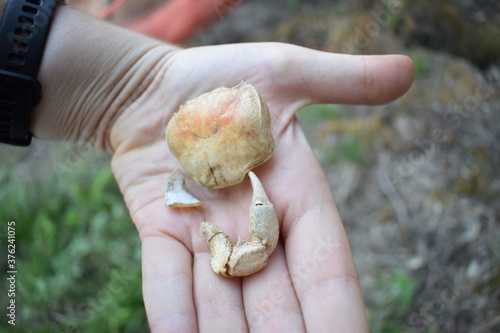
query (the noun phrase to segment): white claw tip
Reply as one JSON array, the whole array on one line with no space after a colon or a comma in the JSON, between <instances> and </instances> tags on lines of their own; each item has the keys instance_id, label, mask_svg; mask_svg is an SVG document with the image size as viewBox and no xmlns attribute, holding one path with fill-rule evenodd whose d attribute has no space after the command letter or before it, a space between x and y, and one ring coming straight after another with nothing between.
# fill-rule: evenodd
<instances>
[{"instance_id":1,"label":"white claw tip","mask_svg":"<svg viewBox=\"0 0 500 333\"><path fill-rule=\"evenodd\" d=\"M272 205L268 198L263 186L258 177L251 171L249 171L248 174L251 181L252 186L253 190L252 203L253 206L264 205Z\"/></svg>"}]
</instances>

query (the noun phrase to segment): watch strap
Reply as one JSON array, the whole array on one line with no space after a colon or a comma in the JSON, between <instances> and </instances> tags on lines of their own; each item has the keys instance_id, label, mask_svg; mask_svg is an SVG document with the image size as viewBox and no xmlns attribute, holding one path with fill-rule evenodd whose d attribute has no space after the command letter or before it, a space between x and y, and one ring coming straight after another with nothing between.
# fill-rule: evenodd
<instances>
[{"instance_id":1,"label":"watch strap","mask_svg":"<svg viewBox=\"0 0 500 333\"><path fill-rule=\"evenodd\" d=\"M29 121L32 107L39 102L41 95L41 85L36 79L42 58L53 15L59 0L10 0L6 7L0 27L0 142L23 146L28 146L31 142L32 135L29 131Z\"/></svg>"}]
</instances>

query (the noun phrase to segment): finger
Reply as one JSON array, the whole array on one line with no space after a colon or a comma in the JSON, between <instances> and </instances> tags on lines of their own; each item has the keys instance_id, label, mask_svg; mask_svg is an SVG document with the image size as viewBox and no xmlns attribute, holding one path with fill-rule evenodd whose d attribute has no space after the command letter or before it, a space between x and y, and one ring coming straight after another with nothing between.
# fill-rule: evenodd
<instances>
[{"instance_id":1,"label":"finger","mask_svg":"<svg viewBox=\"0 0 500 333\"><path fill-rule=\"evenodd\" d=\"M197 332L196 312L194 306L192 288L192 255L185 246L173 238L162 234L155 234L151 233L142 236L142 245L143 295L149 324L152 332Z\"/></svg>"},{"instance_id":2,"label":"finger","mask_svg":"<svg viewBox=\"0 0 500 333\"><path fill-rule=\"evenodd\" d=\"M332 327L335 327L335 332L364 332L368 331L362 294L347 240L336 213L328 212L331 208L318 206L302 218L289 236L288 242L296 243L300 240L300 248L290 245L287 249L287 258L290 268L293 283L299 299L304 316L307 330L313 332L332 332ZM316 224L314 231L307 227Z\"/></svg>"},{"instance_id":3,"label":"finger","mask_svg":"<svg viewBox=\"0 0 500 333\"><path fill-rule=\"evenodd\" d=\"M299 303L297 298L289 275L284 252L283 245L280 243L272 254L266 267L262 271L243 279L243 293L246 315L248 324L251 331L260 332L304 332L305 328Z\"/></svg>"},{"instance_id":4,"label":"finger","mask_svg":"<svg viewBox=\"0 0 500 333\"><path fill-rule=\"evenodd\" d=\"M195 255L194 264L194 292L198 322L200 332L224 332L228 331L241 332L248 332L245 318L241 293L241 278L226 278L216 275L212 270L210 266L210 254L207 252L200 252Z\"/></svg>"},{"instance_id":5,"label":"finger","mask_svg":"<svg viewBox=\"0 0 500 333\"><path fill-rule=\"evenodd\" d=\"M289 184L292 188L296 186L296 192L305 184L311 184L311 188L307 188L308 197L292 206L286 211L285 220L289 221L284 232L286 239L286 257L293 284L297 294L305 320L307 331L316 332L367 332L368 329L363 299L348 241L337 211L336 211L328 184L318 165L316 169L309 170L310 179L302 179L301 183Z\"/></svg>"},{"instance_id":6,"label":"finger","mask_svg":"<svg viewBox=\"0 0 500 333\"><path fill-rule=\"evenodd\" d=\"M302 97L305 104L320 103L353 104L362 104L371 105L387 103L399 97L409 89L413 80L414 68L411 59L402 55L359 56L323 52L286 44L271 44L272 46L263 49L265 60L273 71L270 75L274 80L277 91L287 91L289 96L295 100Z\"/></svg>"}]
</instances>

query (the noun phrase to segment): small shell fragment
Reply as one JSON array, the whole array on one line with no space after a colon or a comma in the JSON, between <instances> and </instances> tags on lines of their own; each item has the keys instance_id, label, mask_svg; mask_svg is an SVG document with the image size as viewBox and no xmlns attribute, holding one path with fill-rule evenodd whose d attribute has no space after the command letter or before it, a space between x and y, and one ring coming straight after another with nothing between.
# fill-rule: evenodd
<instances>
[{"instance_id":1,"label":"small shell fragment","mask_svg":"<svg viewBox=\"0 0 500 333\"><path fill-rule=\"evenodd\" d=\"M242 81L238 86L231 88L222 87L194 98L181 106L178 112L174 114L169 122L166 133L166 137L170 150L182 165L197 182L206 187L214 189L227 187L241 182L249 170L269 160L274 148L274 142L271 132L271 115L265 102L253 86Z\"/></svg>"},{"instance_id":2,"label":"small shell fragment","mask_svg":"<svg viewBox=\"0 0 500 333\"><path fill-rule=\"evenodd\" d=\"M165 194L165 205L173 207L190 207L199 206L203 205L203 203L186 191L185 184L185 180L181 173L176 168L170 175L167 179L167 188Z\"/></svg>"}]
</instances>

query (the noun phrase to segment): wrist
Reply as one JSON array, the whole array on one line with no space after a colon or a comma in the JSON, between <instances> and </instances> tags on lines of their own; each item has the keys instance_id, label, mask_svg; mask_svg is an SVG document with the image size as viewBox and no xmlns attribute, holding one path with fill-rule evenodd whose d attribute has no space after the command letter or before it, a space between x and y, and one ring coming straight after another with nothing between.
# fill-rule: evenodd
<instances>
[{"instance_id":1,"label":"wrist","mask_svg":"<svg viewBox=\"0 0 500 333\"><path fill-rule=\"evenodd\" d=\"M84 141L106 150L112 150L109 140L109 133L116 118L141 95L153 81L162 64L174 47L98 20L67 7L60 7L54 19L47 42L38 77L42 85L42 100L34 109L30 127L36 138L46 139Z\"/></svg>"}]
</instances>

